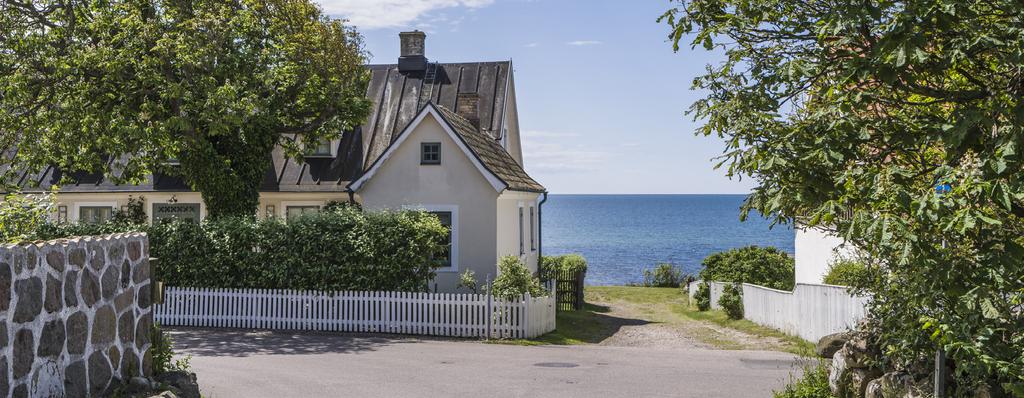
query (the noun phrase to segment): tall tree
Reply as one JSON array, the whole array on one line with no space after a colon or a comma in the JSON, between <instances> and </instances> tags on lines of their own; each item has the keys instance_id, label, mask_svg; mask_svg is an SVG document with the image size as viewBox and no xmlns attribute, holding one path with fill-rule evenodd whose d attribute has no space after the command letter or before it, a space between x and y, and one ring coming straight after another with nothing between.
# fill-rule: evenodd
<instances>
[{"instance_id":1,"label":"tall tree","mask_svg":"<svg viewBox=\"0 0 1024 398\"><path fill-rule=\"evenodd\" d=\"M361 36L342 21L328 18L308 0L4 0L0 6L0 144L10 149L1 161L9 164L7 178L15 171L38 170L53 164L66 171L103 172L117 181L138 182L152 172L176 173L202 194L211 216L256 214L258 204L258 189L270 164L270 152L279 144L292 156L300 156L303 143L336 138L365 119L370 105L364 96L368 76L363 66L365 59ZM180 161L180 166L168 166L170 160Z\"/></svg>"},{"instance_id":2,"label":"tall tree","mask_svg":"<svg viewBox=\"0 0 1024 398\"><path fill-rule=\"evenodd\" d=\"M1015 0L933 0L911 1L845 0L681 0L661 18L671 26L670 38L678 51L680 43L724 52L725 60L694 80L694 86L709 93L689 110L703 124L698 133L721 137L726 143L720 162L733 175L751 176L758 184L743 207L770 215L777 221L831 229L875 258L880 268L877 277L861 286L874 294L871 312L881 325L877 343L884 349L885 366L921 371L936 348L944 348L956 363L957 388L967 391L989 382L1024 396L1024 221L1024 166L1019 152L1024 140L1024 8Z\"/></svg>"}]
</instances>

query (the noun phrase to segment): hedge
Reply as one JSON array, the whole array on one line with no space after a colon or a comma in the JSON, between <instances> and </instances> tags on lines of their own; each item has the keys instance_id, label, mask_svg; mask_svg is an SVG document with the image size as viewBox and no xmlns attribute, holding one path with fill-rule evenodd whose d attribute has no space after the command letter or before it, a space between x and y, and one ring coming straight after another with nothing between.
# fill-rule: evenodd
<instances>
[{"instance_id":1,"label":"hedge","mask_svg":"<svg viewBox=\"0 0 1024 398\"><path fill-rule=\"evenodd\" d=\"M703 260L703 269L699 274L700 279L708 281L749 283L781 290L793 290L795 283L795 264L793 258L786 253L774 247L768 247L748 246L712 254Z\"/></svg>"},{"instance_id":2,"label":"hedge","mask_svg":"<svg viewBox=\"0 0 1024 398\"><path fill-rule=\"evenodd\" d=\"M46 225L38 231L36 238L43 239L139 230L149 233L152 257L160 258L155 273L166 285L188 287L284 289L331 291L351 290L425 291L438 263L434 257L441 251L446 229L435 216L425 212L362 212L352 207L341 207L316 214L310 214L285 222L279 219L257 220L253 218L221 218L200 223L168 222L151 226L123 223Z\"/></svg>"},{"instance_id":3,"label":"hedge","mask_svg":"<svg viewBox=\"0 0 1024 398\"><path fill-rule=\"evenodd\" d=\"M543 256L540 260L542 272L568 272L572 273L580 271L586 272L588 265L586 260L581 254L564 254L566 255L548 256Z\"/></svg>"}]
</instances>

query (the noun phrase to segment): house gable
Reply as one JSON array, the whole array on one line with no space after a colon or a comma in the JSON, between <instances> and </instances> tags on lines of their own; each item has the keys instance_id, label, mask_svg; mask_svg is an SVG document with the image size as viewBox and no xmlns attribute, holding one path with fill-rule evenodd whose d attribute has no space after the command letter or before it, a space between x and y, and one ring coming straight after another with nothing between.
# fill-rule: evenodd
<instances>
[{"instance_id":1,"label":"house gable","mask_svg":"<svg viewBox=\"0 0 1024 398\"><path fill-rule=\"evenodd\" d=\"M453 128L445 119L434 105L428 104L419 113L415 119L407 125L400 134L366 171L362 176L348 186L350 190L357 192L372 180L378 173L405 144L410 145L415 144L417 151L420 143L416 140L417 133L428 123L433 122L441 129L460 154L452 154L453 151L442 151L442 161L440 165L422 165L418 167L449 167L449 163L444 160L453 156L464 156L494 190L499 193L506 189L508 185L487 168L480 159L470 148L466 141Z\"/></svg>"}]
</instances>

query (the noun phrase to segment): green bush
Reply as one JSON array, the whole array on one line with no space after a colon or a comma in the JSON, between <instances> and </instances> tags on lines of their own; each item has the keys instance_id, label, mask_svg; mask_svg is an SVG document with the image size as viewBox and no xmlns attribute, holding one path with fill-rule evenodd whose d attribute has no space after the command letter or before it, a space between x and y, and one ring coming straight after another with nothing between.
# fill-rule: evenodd
<instances>
[{"instance_id":1,"label":"green bush","mask_svg":"<svg viewBox=\"0 0 1024 398\"><path fill-rule=\"evenodd\" d=\"M697 290L694 295L694 300L697 307L699 311L706 311L710 310L711 306L710 299L710 285L706 282L700 282L698 286Z\"/></svg>"},{"instance_id":2,"label":"green bush","mask_svg":"<svg viewBox=\"0 0 1024 398\"><path fill-rule=\"evenodd\" d=\"M861 286L865 285L870 277L869 269L861 262L849 260L841 260L831 264L825 277L823 282L827 284L845 286Z\"/></svg>"},{"instance_id":3,"label":"green bush","mask_svg":"<svg viewBox=\"0 0 1024 398\"><path fill-rule=\"evenodd\" d=\"M492 294L497 297L512 300L526 293L530 293L534 297L538 297L547 295L547 291L542 287L538 278L532 275L527 267L516 256L506 256L501 258L498 264L499 271L498 275L492 284Z\"/></svg>"},{"instance_id":4,"label":"green bush","mask_svg":"<svg viewBox=\"0 0 1024 398\"><path fill-rule=\"evenodd\" d=\"M4 243L12 243L32 238L36 230L47 223L47 219L52 212L54 203L52 195L48 194L34 195L23 195L19 193L10 193L5 196L0 204L0 239Z\"/></svg>"},{"instance_id":5,"label":"green bush","mask_svg":"<svg viewBox=\"0 0 1024 398\"><path fill-rule=\"evenodd\" d=\"M742 286L738 283L724 285L723 291L718 303L730 319L742 319L744 315L744 310L742 296Z\"/></svg>"},{"instance_id":6,"label":"green bush","mask_svg":"<svg viewBox=\"0 0 1024 398\"><path fill-rule=\"evenodd\" d=\"M587 261L581 254L567 254L566 255L550 256L543 256L540 260L540 264L542 275L551 272L568 272L572 273L581 271L586 273L587 267Z\"/></svg>"},{"instance_id":7,"label":"green bush","mask_svg":"<svg viewBox=\"0 0 1024 398\"><path fill-rule=\"evenodd\" d=\"M829 370L827 365L819 361L816 365L807 367L804 372L803 377L795 381L790 383L781 391L775 391L773 394L774 398L834 398L829 386Z\"/></svg>"},{"instance_id":8,"label":"green bush","mask_svg":"<svg viewBox=\"0 0 1024 398\"><path fill-rule=\"evenodd\" d=\"M340 206L329 211L305 215L285 222L279 219L258 220L251 217L209 219L201 223L170 221L150 226L113 222L98 225L72 224L45 225L35 234L42 239L142 230L150 235L151 256L160 259L155 273L169 286L314 290L328 291L360 290L424 291L437 266L436 255L441 252L446 229L435 216L425 212L363 212L351 206Z\"/></svg>"},{"instance_id":9,"label":"green bush","mask_svg":"<svg viewBox=\"0 0 1024 398\"><path fill-rule=\"evenodd\" d=\"M786 253L773 247L749 246L717 253L710 255L703 260L703 270L699 273L700 280L711 281L749 283L782 290L792 290L795 284L795 267L793 258Z\"/></svg>"},{"instance_id":10,"label":"green bush","mask_svg":"<svg viewBox=\"0 0 1024 398\"><path fill-rule=\"evenodd\" d=\"M643 272L643 286L648 287L678 287L682 284L689 282L690 276L686 275L677 267L667 263L661 263L654 270L646 269Z\"/></svg>"}]
</instances>

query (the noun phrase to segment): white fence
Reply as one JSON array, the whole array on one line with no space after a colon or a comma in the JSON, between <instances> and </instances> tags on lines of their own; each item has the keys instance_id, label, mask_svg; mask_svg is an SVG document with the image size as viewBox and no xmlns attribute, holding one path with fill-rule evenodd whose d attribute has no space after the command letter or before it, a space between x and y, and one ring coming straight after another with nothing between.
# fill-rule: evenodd
<instances>
[{"instance_id":1,"label":"white fence","mask_svg":"<svg viewBox=\"0 0 1024 398\"><path fill-rule=\"evenodd\" d=\"M328 292L254 289L211 289L166 287L163 304L155 306L155 319L163 325L177 326L216 327L410 334L461 337L527 338L540 336L555 329L556 304L554 294L544 297L531 297L527 294L516 300L503 301L484 294L460 294L393 292Z\"/></svg>"},{"instance_id":2,"label":"white fence","mask_svg":"<svg viewBox=\"0 0 1024 398\"><path fill-rule=\"evenodd\" d=\"M866 306L870 300L870 296L856 296L849 293L848 288L841 286L809 284L796 284L793 292L783 291L750 284L743 284L744 318L759 324L801 337L809 341L816 342L823 336L853 328L866 314ZM718 301L722 293L722 288L728 283L716 282L709 282L712 309L719 309ZM691 296L695 293L700 281L690 283L690 292Z\"/></svg>"}]
</instances>

